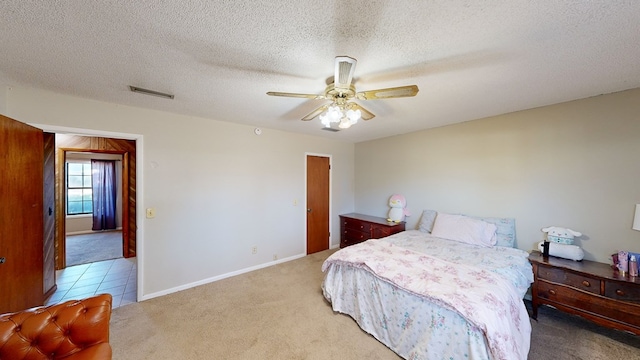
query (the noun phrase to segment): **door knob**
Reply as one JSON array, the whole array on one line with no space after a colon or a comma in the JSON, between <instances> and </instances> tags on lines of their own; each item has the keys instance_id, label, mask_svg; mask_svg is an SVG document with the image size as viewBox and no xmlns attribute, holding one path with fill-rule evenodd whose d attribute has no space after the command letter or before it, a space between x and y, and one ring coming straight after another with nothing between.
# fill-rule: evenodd
<instances>
[{"instance_id":1,"label":"door knob","mask_svg":"<svg viewBox=\"0 0 640 360\"><path fill-rule=\"evenodd\" d=\"M308 208L307 211L309 213L311 213L312 209L311 211L311 208Z\"/></svg>"},{"instance_id":2,"label":"door knob","mask_svg":"<svg viewBox=\"0 0 640 360\"><path fill-rule=\"evenodd\" d=\"M0 257L0 264L1 264L5 263L6 259L5 257Z\"/></svg>"}]
</instances>

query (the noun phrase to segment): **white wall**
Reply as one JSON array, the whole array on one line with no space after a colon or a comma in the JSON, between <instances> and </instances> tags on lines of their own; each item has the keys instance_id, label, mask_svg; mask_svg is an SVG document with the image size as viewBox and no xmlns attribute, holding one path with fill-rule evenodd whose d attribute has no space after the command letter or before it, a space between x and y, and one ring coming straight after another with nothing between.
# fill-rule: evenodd
<instances>
[{"instance_id":1,"label":"white wall","mask_svg":"<svg viewBox=\"0 0 640 360\"><path fill-rule=\"evenodd\" d=\"M7 96L8 88L9 87L0 85L0 114L6 114L7 112Z\"/></svg>"},{"instance_id":2,"label":"white wall","mask_svg":"<svg viewBox=\"0 0 640 360\"><path fill-rule=\"evenodd\" d=\"M7 116L28 123L59 127L138 135L138 149L138 233L139 299L149 298L186 288L272 263L274 254L284 260L304 256L306 247L305 176L305 153L326 154L332 156L332 244L339 244L338 214L354 210L354 145L315 137L265 129L260 137L254 134L253 127L89 100L32 89L13 87L7 92ZM144 208L156 208L155 219L144 219ZM251 255L251 246L258 246L258 254Z\"/></svg>"},{"instance_id":3,"label":"white wall","mask_svg":"<svg viewBox=\"0 0 640 360\"><path fill-rule=\"evenodd\" d=\"M609 255L620 249L640 252L640 232L631 230L635 204L640 202L640 89L628 91L453 125L379 140L356 144L356 211L386 217L388 197L395 193L404 194L413 216L407 219L407 228L415 228L422 209L482 216L515 217L517 230L517 246L528 251L543 238L541 227L554 225L572 228L585 234L576 243L582 246L588 258L610 263Z\"/></svg>"}]
</instances>

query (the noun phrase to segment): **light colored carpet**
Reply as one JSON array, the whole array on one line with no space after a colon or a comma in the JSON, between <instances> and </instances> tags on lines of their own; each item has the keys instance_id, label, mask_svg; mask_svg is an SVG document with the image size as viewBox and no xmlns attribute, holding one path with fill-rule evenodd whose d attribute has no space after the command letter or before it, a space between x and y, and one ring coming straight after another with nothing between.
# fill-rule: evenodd
<instances>
[{"instance_id":1,"label":"light colored carpet","mask_svg":"<svg viewBox=\"0 0 640 360\"><path fill-rule=\"evenodd\" d=\"M71 266L123 257L122 246L122 231L104 231L89 234L73 235L67 235L66 240L66 267Z\"/></svg>"},{"instance_id":2,"label":"light colored carpet","mask_svg":"<svg viewBox=\"0 0 640 360\"><path fill-rule=\"evenodd\" d=\"M111 342L115 359L294 359L400 359L397 355L372 337L362 331L349 316L334 313L321 292L322 273L320 269L322 262L333 250L328 250L293 261L157 298L116 308L113 312L111 324ZM539 311L539 322L533 321L532 348L528 359L537 360L558 359L562 360L593 359L637 359L640 352L640 341L636 336L591 326L587 323L544 306Z\"/></svg>"}]
</instances>

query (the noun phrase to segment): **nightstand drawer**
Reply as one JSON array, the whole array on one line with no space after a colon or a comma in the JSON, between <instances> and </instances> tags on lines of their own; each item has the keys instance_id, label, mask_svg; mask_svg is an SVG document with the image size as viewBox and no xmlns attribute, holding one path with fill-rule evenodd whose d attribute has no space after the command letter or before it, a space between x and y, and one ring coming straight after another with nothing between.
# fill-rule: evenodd
<instances>
[{"instance_id":1,"label":"nightstand drawer","mask_svg":"<svg viewBox=\"0 0 640 360\"><path fill-rule=\"evenodd\" d=\"M599 296L597 297L588 293L576 290L572 288L560 285L549 283L541 280L538 285L538 296L551 302L561 305L596 313L601 311L605 302L605 298Z\"/></svg>"},{"instance_id":2,"label":"nightstand drawer","mask_svg":"<svg viewBox=\"0 0 640 360\"><path fill-rule=\"evenodd\" d=\"M345 229L355 230L370 233L371 228L371 224L355 219L347 218L343 218L343 224Z\"/></svg>"},{"instance_id":3,"label":"nightstand drawer","mask_svg":"<svg viewBox=\"0 0 640 360\"><path fill-rule=\"evenodd\" d=\"M578 289L596 294L600 294L600 280L596 278L565 271L565 270L558 268L552 268L544 266L538 266L538 276L540 279L547 280L552 282L566 285Z\"/></svg>"},{"instance_id":4,"label":"nightstand drawer","mask_svg":"<svg viewBox=\"0 0 640 360\"><path fill-rule=\"evenodd\" d=\"M545 281L540 281L538 285L538 296L541 298L564 304L573 307L580 307L582 302L580 298L581 292L572 288L556 284L549 283ZM585 295L583 300L587 302L592 298L589 295Z\"/></svg>"},{"instance_id":5,"label":"nightstand drawer","mask_svg":"<svg viewBox=\"0 0 640 360\"><path fill-rule=\"evenodd\" d=\"M379 238L386 237L393 234L398 231L397 230L397 229L389 227L382 227L384 228L378 227L380 228L374 228L372 231L372 238Z\"/></svg>"},{"instance_id":6,"label":"nightstand drawer","mask_svg":"<svg viewBox=\"0 0 640 360\"><path fill-rule=\"evenodd\" d=\"M559 285L542 282L538 283L538 296L547 300L550 304L568 307L579 311L597 315L609 320L629 324L636 327L640 326L640 306L633 304L626 304L620 303L612 305L611 300L601 296L595 296L579 291Z\"/></svg>"},{"instance_id":7,"label":"nightstand drawer","mask_svg":"<svg viewBox=\"0 0 640 360\"><path fill-rule=\"evenodd\" d=\"M605 283L605 296L609 298L640 304L640 287L636 286L636 285L607 280Z\"/></svg>"},{"instance_id":8,"label":"nightstand drawer","mask_svg":"<svg viewBox=\"0 0 640 360\"><path fill-rule=\"evenodd\" d=\"M353 241L358 242L364 241L369 239L370 237L370 233L350 228L346 228L343 232L343 238L353 242Z\"/></svg>"}]
</instances>

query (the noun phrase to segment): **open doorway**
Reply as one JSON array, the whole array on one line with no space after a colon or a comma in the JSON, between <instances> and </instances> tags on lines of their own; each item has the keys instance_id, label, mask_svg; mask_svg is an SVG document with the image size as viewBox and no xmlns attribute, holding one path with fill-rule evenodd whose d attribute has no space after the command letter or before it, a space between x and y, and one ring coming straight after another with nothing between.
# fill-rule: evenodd
<instances>
[{"instance_id":1,"label":"open doorway","mask_svg":"<svg viewBox=\"0 0 640 360\"><path fill-rule=\"evenodd\" d=\"M55 133L55 270L55 286L47 299L46 304L86 297L99 293L110 293L113 297L112 307L116 307L137 301L136 216L136 140L132 140L94 136L75 135ZM67 264L67 253L66 188L65 184L66 158L75 154L84 154L89 157L102 156L116 156L121 166L119 193L120 202L117 207L120 211L121 219L117 230L121 257L115 259L93 262L77 265ZM45 194L50 187L45 182ZM74 229L69 229L73 235Z\"/></svg>"},{"instance_id":2,"label":"open doorway","mask_svg":"<svg viewBox=\"0 0 640 360\"><path fill-rule=\"evenodd\" d=\"M92 154L91 157L97 154L121 156L122 172L121 177L121 205L122 252L124 258L136 257L136 142L132 140L63 134L56 134L55 138L56 166L56 179L55 183L56 193L55 207L56 211L56 269L60 270L66 268L66 237L67 231L65 193L65 166L67 157L76 154Z\"/></svg>"}]
</instances>

